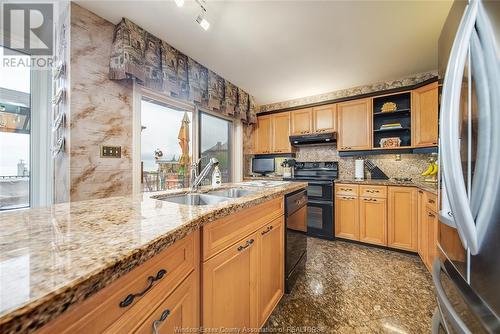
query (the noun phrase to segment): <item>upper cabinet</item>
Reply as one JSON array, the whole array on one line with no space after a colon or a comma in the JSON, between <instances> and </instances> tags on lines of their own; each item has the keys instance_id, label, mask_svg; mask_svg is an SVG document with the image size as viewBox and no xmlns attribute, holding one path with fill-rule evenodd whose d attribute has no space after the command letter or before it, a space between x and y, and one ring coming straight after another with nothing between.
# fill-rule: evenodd
<instances>
[{"instance_id":1,"label":"upper cabinet","mask_svg":"<svg viewBox=\"0 0 500 334\"><path fill-rule=\"evenodd\" d=\"M291 152L291 147L289 139L290 133L290 113L288 112L275 114L271 115L272 133L272 153L287 153Z\"/></svg>"},{"instance_id":2,"label":"upper cabinet","mask_svg":"<svg viewBox=\"0 0 500 334\"><path fill-rule=\"evenodd\" d=\"M341 103L339 103L337 108L338 118L338 140L337 147L339 151L354 150L368 150L372 148L371 140L372 134L372 122L371 99L362 99Z\"/></svg>"},{"instance_id":3,"label":"upper cabinet","mask_svg":"<svg viewBox=\"0 0 500 334\"><path fill-rule=\"evenodd\" d=\"M436 82L430 84L414 90L412 92L412 136L413 146L418 147L426 147L438 145L438 84Z\"/></svg>"},{"instance_id":4,"label":"upper cabinet","mask_svg":"<svg viewBox=\"0 0 500 334\"><path fill-rule=\"evenodd\" d=\"M290 112L280 113L271 115L259 116L257 119L257 126L254 134L255 146L254 153L257 154L286 153L290 153L292 150L289 140L290 132Z\"/></svg>"},{"instance_id":5,"label":"upper cabinet","mask_svg":"<svg viewBox=\"0 0 500 334\"><path fill-rule=\"evenodd\" d=\"M302 109L291 112L291 135L301 135L308 134L312 133L313 129L312 122L312 108L305 108L307 109Z\"/></svg>"},{"instance_id":6,"label":"upper cabinet","mask_svg":"<svg viewBox=\"0 0 500 334\"><path fill-rule=\"evenodd\" d=\"M258 154L262 154L271 153L272 145L272 140L271 142L272 134L272 130L271 115L266 115L264 116L259 116L257 119L257 126L254 134L255 146L254 153Z\"/></svg>"},{"instance_id":7,"label":"upper cabinet","mask_svg":"<svg viewBox=\"0 0 500 334\"><path fill-rule=\"evenodd\" d=\"M312 110L313 128L313 132L318 133L329 132L333 132L337 131L336 123L336 119L337 105L335 104L330 104L324 106L314 107Z\"/></svg>"}]
</instances>

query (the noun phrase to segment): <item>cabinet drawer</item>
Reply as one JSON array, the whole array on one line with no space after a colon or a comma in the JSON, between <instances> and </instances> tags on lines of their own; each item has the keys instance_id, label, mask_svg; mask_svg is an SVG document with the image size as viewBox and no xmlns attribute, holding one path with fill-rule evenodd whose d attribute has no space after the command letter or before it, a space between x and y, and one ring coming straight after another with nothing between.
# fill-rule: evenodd
<instances>
[{"instance_id":1,"label":"cabinet drawer","mask_svg":"<svg viewBox=\"0 0 500 334\"><path fill-rule=\"evenodd\" d=\"M426 207L436 212L438 211L437 198L438 197L434 194L429 192L425 192L425 203Z\"/></svg>"},{"instance_id":2,"label":"cabinet drawer","mask_svg":"<svg viewBox=\"0 0 500 334\"><path fill-rule=\"evenodd\" d=\"M127 333L146 334L155 333L155 328L158 333L172 333L181 332L181 329L188 329L198 328L198 293L196 277L196 273L193 272L165 299L159 305L142 323L137 321L141 320L133 315L126 320L120 328L113 329L113 333Z\"/></svg>"},{"instance_id":3,"label":"cabinet drawer","mask_svg":"<svg viewBox=\"0 0 500 334\"><path fill-rule=\"evenodd\" d=\"M351 196L358 196L359 185L343 184L336 184L335 187L336 195Z\"/></svg>"},{"instance_id":4,"label":"cabinet drawer","mask_svg":"<svg viewBox=\"0 0 500 334\"><path fill-rule=\"evenodd\" d=\"M139 324L169 294L193 271L198 262L198 254L199 232L195 231L144 263L101 290L88 299L77 305L46 326L42 327L38 333L99 333L103 332L116 333L114 327L119 327L124 320L133 317Z\"/></svg>"},{"instance_id":5,"label":"cabinet drawer","mask_svg":"<svg viewBox=\"0 0 500 334\"><path fill-rule=\"evenodd\" d=\"M219 220L208 224L203 227L202 237L203 241L203 261L207 260L246 236L252 233L260 227L274 219L284 214L284 209L283 198L280 197L253 207L247 208L237 213L230 215Z\"/></svg>"},{"instance_id":6,"label":"cabinet drawer","mask_svg":"<svg viewBox=\"0 0 500 334\"><path fill-rule=\"evenodd\" d=\"M387 187L385 186L365 185L360 185L359 188L359 196L364 197L385 198L387 197Z\"/></svg>"}]
</instances>

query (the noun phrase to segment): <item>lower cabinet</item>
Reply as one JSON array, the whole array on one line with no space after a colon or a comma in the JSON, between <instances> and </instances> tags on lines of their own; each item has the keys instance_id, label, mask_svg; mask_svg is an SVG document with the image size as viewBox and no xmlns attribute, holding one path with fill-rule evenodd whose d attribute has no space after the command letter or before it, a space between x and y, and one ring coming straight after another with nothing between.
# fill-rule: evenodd
<instances>
[{"instance_id":1,"label":"lower cabinet","mask_svg":"<svg viewBox=\"0 0 500 334\"><path fill-rule=\"evenodd\" d=\"M358 206L359 208L358 198L353 196L336 195L335 200L335 233L336 237L354 240L359 240L359 217Z\"/></svg>"},{"instance_id":2,"label":"lower cabinet","mask_svg":"<svg viewBox=\"0 0 500 334\"><path fill-rule=\"evenodd\" d=\"M430 272L432 268L432 264L437 254L438 235L439 223L438 216L435 209L435 195L419 190L418 195L418 208L419 212L418 219L418 252L423 262Z\"/></svg>"},{"instance_id":3,"label":"lower cabinet","mask_svg":"<svg viewBox=\"0 0 500 334\"><path fill-rule=\"evenodd\" d=\"M417 193L416 189L412 187L396 186L388 186L388 240L387 244L389 247L412 251L417 251L417 226Z\"/></svg>"},{"instance_id":4,"label":"lower cabinet","mask_svg":"<svg viewBox=\"0 0 500 334\"><path fill-rule=\"evenodd\" d=\"M188 330L197 328L198 324L197 320L199 309L197 303L198 299L197 294L198 292L196 275L192 273L158 308L143 322L141 326L134 331L134 333L146 334L173 333L179 332L181 329ZM118 331L124 333L133 331Z\"/></svg>"},{"instance_id":5,"label":"lower cabinet","mask_svg":"<svg viewBox=\"0 0 500 334\"><path fill-rule=\"evenodd\" d=\"M282 216L262 228L258 233L259 265L259 324L261 328L280 300L284 292L284 237L285 233L284 228L284 217Z\"/></svg>"},{"instance_id":6,"label":"lower cabinet","mask_svg":"<svg viewBox=\"0 0 500 334\"><path fill-rule=\"evenodd\" d=\"M203 327L208 328L256 328L259 322L258 315L257 292L259 250L258 249L258 233L254 233L220 253L203 264Z\"/></svg>"},{"instance_id":7,"label":"lower cabinet","mask_svg":"<svg viewBox=\"0 0 500 334\"><path fill-rule=\"evenodd\" d=\"M359 202L359 208L360 234L359 241L380 245L387 245L387 204L386 199L380 198L370 198L362 197Z\"/></svg>"},{"instance_id":8,"label":"lower cabinet","mask_svg":"<svg viewBox=\"0 0 500 334\"><path fill-rule=\"evenodd\" d=\"M265 217L271 217L251 233L236 241L227 241L225 248L203 262L202 277L202 326L207 329L216 328L247 328L258 329L263 325L283 295L284 291L284 223L283 210L275 212L274 218L271 210ZM245 209L235 216L244 221L255 222L256 214L249 216ZM210 226L210 230L204 231L204 236L210 236L214 239L213 232L218 226ZM212 222L209 226L220 222ZM263 215L259 221L263 221ZM225 223L221 219L220 223Z\"/></svg>"}]
</instances>

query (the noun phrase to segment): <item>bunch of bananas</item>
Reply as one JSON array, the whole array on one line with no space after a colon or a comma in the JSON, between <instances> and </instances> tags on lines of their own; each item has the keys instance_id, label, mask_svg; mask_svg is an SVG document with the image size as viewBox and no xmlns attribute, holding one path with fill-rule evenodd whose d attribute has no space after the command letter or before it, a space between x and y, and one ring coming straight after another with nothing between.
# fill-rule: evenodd
<instances>
[{"instance_id":1,"label":"bunch of bananas","mask_svg":"<svg viewBox=\"0 0 500 334\"><path fill-rule=\"evenodd\" d=\"M435 162L431 162L429 165L429 166L426 171L425 171L420 175L425 176L432 176L437 174L438 172L438 168L439 168L437 163Z\"/></svg>"}]
</instances>

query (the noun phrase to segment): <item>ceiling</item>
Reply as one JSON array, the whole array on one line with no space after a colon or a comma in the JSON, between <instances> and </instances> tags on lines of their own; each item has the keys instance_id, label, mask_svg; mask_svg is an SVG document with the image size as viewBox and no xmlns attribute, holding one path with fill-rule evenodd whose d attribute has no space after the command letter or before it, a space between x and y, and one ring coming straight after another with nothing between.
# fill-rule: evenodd
<instances>
[{"instance_id":1,"label":"ceiling","mask_svg":"<svg viewBox=\"0 0 500 334\"><path fill-rule=\"evenodd\" d=\"M173 1L102 1L75 1L79 4L115 24L123 17L127 17L150 32L253 95L260 105L313 95L380 81L396 79L412 74L437 69L437 43L440 32L452 1L259 1L207 1L207 20L212 24L207 32L194 22L200 10L195 2L189 0L179 9Z\"/></svg>"}]
</instances>

